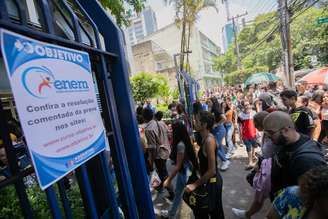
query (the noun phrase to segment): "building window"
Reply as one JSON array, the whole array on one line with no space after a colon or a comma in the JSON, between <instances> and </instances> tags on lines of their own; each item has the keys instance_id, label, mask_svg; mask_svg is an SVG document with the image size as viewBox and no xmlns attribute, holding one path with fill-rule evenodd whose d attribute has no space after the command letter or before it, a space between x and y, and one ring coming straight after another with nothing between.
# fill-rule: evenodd
<instances>
[{"instance_id":1,"label":"building window","mask_svg":"<svg viewBox=\"0 0 328 219\"><path fill-rule=\"evenodd\" d=\"M159 71L163 68L162 63L156 63L156 70Z\"/></svg>"},{"instance_id":2,"label":"building window","mask_svg":"<svg viewBox=\"0 0 328 219\"><path fill-rule=\"evenodd\" d=\"M205 73L209 73L208 74L212 73L212 65L209 63L204 63Z\"/></svg>"}]
</instances>

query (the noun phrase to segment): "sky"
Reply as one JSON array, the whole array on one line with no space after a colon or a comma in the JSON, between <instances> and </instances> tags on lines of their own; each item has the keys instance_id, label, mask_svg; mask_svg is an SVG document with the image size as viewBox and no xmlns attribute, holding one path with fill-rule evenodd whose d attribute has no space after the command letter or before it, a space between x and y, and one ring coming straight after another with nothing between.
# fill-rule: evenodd
<instances>
[{"instance_id":1,"label":"sky","mask_svg":"<svg viewBox=\"0 0 328 219\"><path fill-rule=\"evenodd\" d=\"M207 8L200 12L196 25L199 29L213 41L222 48L222 27L226 24L227 20L225 5L222 4L222 0L217 0L217 4L218 12L213 8ZM235 16L238 14L242 14L247 11L246 21L251 21L259 14L271 11L276 9L277 5L277 0L228 0L229 6L230 16ZM165 5L163 0L148 0L146 5L150 5L155 12L158 25L158 28L161 28L165 26L174 22L174 17L175 13L173 5Z\"/></svg>"}]
</instances>

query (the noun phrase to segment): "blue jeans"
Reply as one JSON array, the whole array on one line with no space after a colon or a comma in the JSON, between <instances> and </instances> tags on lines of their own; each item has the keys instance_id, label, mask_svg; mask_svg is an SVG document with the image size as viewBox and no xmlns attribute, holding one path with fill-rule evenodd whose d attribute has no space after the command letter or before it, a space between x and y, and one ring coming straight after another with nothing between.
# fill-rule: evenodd
<instances>
[{"instance_id":1,"label":"blue jeans","mask_svg":"<svg viewBox=\"0 0 328 219\"><path fill-rule=\"evenodd\" d=\"M184 167L184 170L179 172L178 173L176 176L176 182L175 193L173 201L168 213L169 217L174 217L182 200L185 187L189 177L190 178L192 165L189 163L185 163L183 169Z\"/></svg>"},{"instance_id":2,"label":"blue jeans","mask_svg":"<svg viewBox=\"0 0 328 219\"><path fill-rule=\"evenodd\" d=\"M225 161L227 160L225 154L224 148L223 147L222 140L225 138L226 134L226 129L224 125L221 124L212 129L212 133L215 137L217 142L218 148L217 152L217 156L221 161Z\"/></svg>"},{"instance_id":3,"label":"blue jeans","mask_svg":"<svg viewBox=\"0 0 328 219\"><path fill-rule=\"evenodd\" d=\"M225 124L226 132L226 143L228 147L228 149L227 153L232 153L235 147L232 141L232 137L234 129L234 127L232 123L227 123Z\"/></svg>"},{"instance_id":4,"label":"blue jeans","mask_svg":"<svg viewBox=\"0 0 328 219\"><path fill-rule=\"evenodd\" d=\"M220 160L224 162L225 161L227 161L225 153L225 151L222 145L219 145L218 148L217 152L217 156Z\"/></svg>"}]
</instances>

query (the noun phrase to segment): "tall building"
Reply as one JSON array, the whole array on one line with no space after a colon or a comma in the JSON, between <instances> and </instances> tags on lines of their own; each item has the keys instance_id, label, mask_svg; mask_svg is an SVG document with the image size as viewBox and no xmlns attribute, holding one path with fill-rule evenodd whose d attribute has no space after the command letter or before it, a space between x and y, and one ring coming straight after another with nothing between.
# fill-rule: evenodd
<instances>
[{"instance_id":1,"label":"tall building","mask_svg":"<svg viewBox=\"0 0 328 219\"><path fill-rule=\"evenodd\" d=\"M206 88L212 87L220 83L220 74L214 71L212 67L214 57L218 56L221 52L220 47L218 46L203 33L193 26L190 42L190 49L192 52L189 56L189 61L191 68L191 73L196 80L198 80L203 87ZM143 42L151 40L157 45L168 53L172 58L175 54L180 53L181 31L174 23L160 29L157 31L144 38Z\"/></svg>"},{"instance_id":2,"label":"tall building","mask_svg":"<svg viewBox=\"0 0 328 219\"><path fill-rule=\"evenodd\" d=\"M230 21L228 21L222 29L222 34L223 46L224 52L226 52L231 44L234 42L234 36L233 23ZM236 30L237 34L245 27L247 22L245 18L242 18L240 23L237 19L236 22Z\"/></svg>"},{"instance_id":3,"label":"tall building","mask_svg":"<svg viewBox=\"0 0 328 219\"><path fill-rule=\"evenodd\" d=\"M231 43L233 43L234 37L233 25L230 21L230 23L228 23L222 28L222 32L223 48L223 49L225 53L228 49Z\"/></svg>"},{"instance_id":4,"label":"tall building","mask_svg":"<svg viewBox=\"0 0 328 219\"><path fill-rule=\"evenodd\" d=\"M136 44L142 40L143 38L152 33L156 31L157 31L157 22L155 14L151 7L147 6L143 10L140 14L135 13L131 16L130 21L131 22L130 26L125 29L124 30L126 49L127 58L129 65L129 72L130 74L134 74L138 72L136 68L135 69L135 64L134 57L132 53L132 46Z\"/></svg>"},{"instance_id":5,"label":"tall building","mask_svg":"<svg viewBox=\"0 0 328 219\"><path fill-rule=\"evenodd\" d=\"M132 45L134 45L148 35L156 31L157 31L157 23L155 13L148 5L141 13L137 14L136 13L132 15L131 20L130 19L131 24L127 29L127 35L128 33L127 40Z\"/></svg>"}]
</instances>

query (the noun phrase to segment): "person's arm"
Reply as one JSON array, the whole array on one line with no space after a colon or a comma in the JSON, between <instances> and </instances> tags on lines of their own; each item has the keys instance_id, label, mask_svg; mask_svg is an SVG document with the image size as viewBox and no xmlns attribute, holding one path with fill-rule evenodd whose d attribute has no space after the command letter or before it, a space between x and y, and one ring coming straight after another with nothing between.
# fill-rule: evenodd
<instances>
[{"instance_id":1,"label":"person's arm","mask_svg":"<svg viewBox=\"0 0 328 219\"><path fill-rule=\"evenodd\" d=\"M208 168L204 175L203 175L195 182L186 186L186 190L187 192L191 192L195 190L198 186L205 184L211 178L216 175L216 163L215 161L216 155L215 151L216 147L215 139L214 138L210 138L210 140L208 140L204 146L206 151L208 163Z\"/></svg>"},{"instance_id":2,"label":"person's arm","mask_svg":"<svg viewBox=\"0 0 328 219\"><path fill-rule=\"evenodd\" d=\"M140 136L141 145L144 153L146 153L147 149L148 145L147 147L147 143L146 140L144 136Z\"/></svg>"},{"instance_id":3,"label":"person's arm","mask_svg":"<svg viewBox=\"0 0 328 219\"><path fill-rule=\"evenodd\" d=\"M233 123L235 130L238 126L238 116L237 107L233 106Z\"/></svg>"},{"instance_id":4,"label":"person's arm","mask_svg":"<svg viewBox=\"0 0 328 219\"><path fill-rule=\"evenodd\" d=\"M314 128L312 130L311 136L313 140L318 141L321 131L321 124L320 119L316 119L315 121L314 119Z\"/></svg>"},{"instance_id":5,"label":"person's arm","mask_svg":"<svg viewBox=\"0 0 328 219\"><path fill-rule=\"evenodd\" d=\"M177 174L182 167L183 166L184 158L184 154L183 152L179 152L177 153L176 164L173 169L171 173L164 182L163 186L166 188L170 187L171 185L172 180Z\"/></svg>"}]
</instances>

